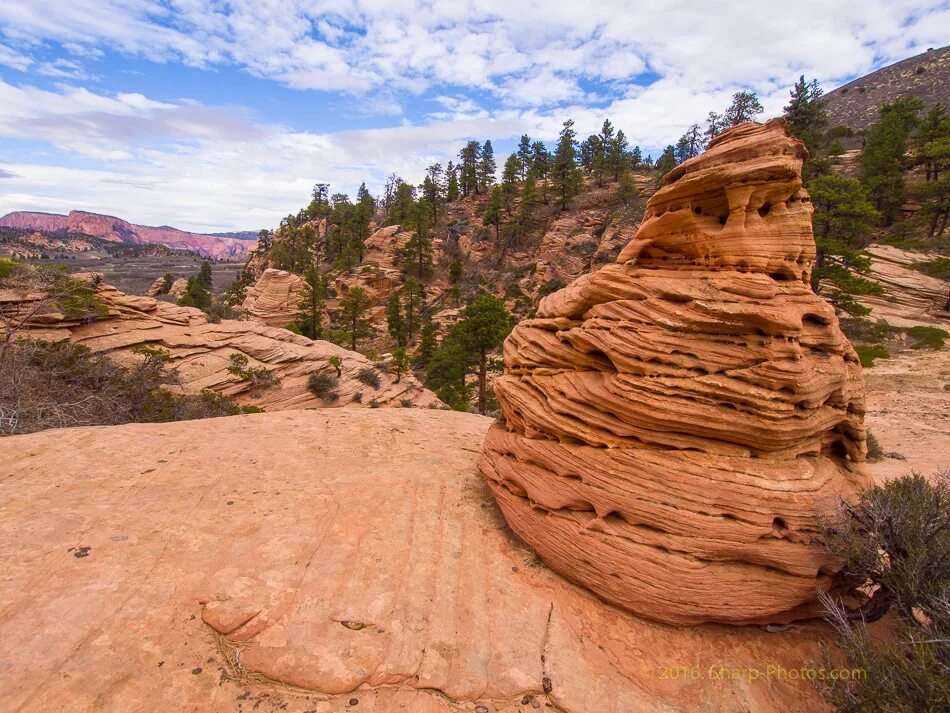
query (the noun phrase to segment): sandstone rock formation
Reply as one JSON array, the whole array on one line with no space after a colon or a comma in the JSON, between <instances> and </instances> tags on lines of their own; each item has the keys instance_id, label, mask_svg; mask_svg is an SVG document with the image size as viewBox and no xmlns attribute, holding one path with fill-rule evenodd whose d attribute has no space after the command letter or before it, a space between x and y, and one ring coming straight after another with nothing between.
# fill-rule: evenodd
<instances>
[{"instance_id":1,"label":"sandstone rock formation","mask_svg":"<svg viewBox=\"0 0 950 713\"><path fill-rule=\"evenodd\" d=\"M300 313L299 305L305 294L306 286L301 277L287 271L267 268L254 285L248 289L241 309L249 318L270 326L283 327L297 319Z\"/></svg>"},{"instance_id":2,"label":"sandstone rock formation","mask_svg":"<svg viewBox=\"0 0 950 713\"><path fill-rule=\"evenodd\" d=\"M809 540L815 528L815 511L867 482L860 465L865 458L864 391L858 358L839 328L833 308L809 290L809 277L815 250L810 221L811 206L800 180L805 147L790 137L783 120L743 124L719 135L704 154L673 169L650 201L640 230L614 263L543 299L536 318L520 323L505 344L506 373L493 383L502 415L487 437L480 466L510 525L552 568L618 606L658 620L675 624L777 622L813 615L816 590L836 586L835 567Z\"/></svg>"},{"instance_id":3,"label":"sandstone rock formation","mask_svg":"<svg viewBox=\"0 0 950 713\"><path fill-rule=\"evenodd\" d=\"M87 323L67 320L62 314L44 314L36 318L29 333L36 338L54 341L67 340L87 346L94 352L105 353L120 363L139 358L130 351L138 344L161 348L171 352L170 367L178 370L181 391L192 394L207 389L235 398L240 404L250 404L270 410L348 406L393 406L442 407L442 403L412 376L403 376L399 383L383 369L378 369L364 356L324 341L314 341L288 331L245 320L224 320L212 324L199 309L178 306L148 297L127 295L104 283L96 285L96 296L108 310L108 318ZM228 371L232 354L242 354L248 358L248 367L271 369L281 380L277 388L253 389L250 381ZM341 373L333 390L337 398L319 399L306 388L310 374L322 372L336 378L336 369L326 361L335 356L342 358ZM8 312L25 302L23 295L0 292L0 309ZM362 370L374 371L380 382L378 389L359 379Z\"/></svg>"},{"instance_id":4,"label":"sandstone rock formation","mask_svg":"<svg viewBox=\"0 0 950 713\"><path fill-rule=\"evenodd\" d=\"M819 659L818 642L829 637L828 629L812 623L777 633L715 626L679 629L644 621L605 604L551 572L509 535L475 464L490 419L468 414L414 409L344 410L257 414L199 421L55 430L0 440L0 550L5 562L0 587L0 672L5 710L27 713L57 711L268 713L395 713L641 713L769 713L830 710L810 681L764 676L766 665L794 671ZM744 668L764 671L758 680L730 674Z\"/></svg>"},{"instance_id":5,"label":"sandstone rock formation","mask_svg":"<svg viewBox=\"0 0 950 713\"><path fill-rule=\"evenodd\" d=\"M886 291L884 295L861 295L859 301L871 310L871 319L884 319L893 326L910 327L921 325L950 329L950 312L945 309L950 297L948 283L910 268L914 262L932 260L942 256L936 253L913 252L886 245L872 245L867 250L871 257L871 269L867 277L883 286Z\"/></svg>"}]
</instances>

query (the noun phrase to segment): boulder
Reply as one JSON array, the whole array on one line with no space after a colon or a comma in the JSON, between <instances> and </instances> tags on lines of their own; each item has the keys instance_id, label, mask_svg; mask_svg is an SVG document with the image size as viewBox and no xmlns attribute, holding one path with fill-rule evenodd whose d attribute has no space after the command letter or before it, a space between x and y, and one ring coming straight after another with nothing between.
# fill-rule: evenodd
<instances>
[{"instance_id":1,"label":"boulder","mask_svg":"<svg viewBox=\"0 0 950 713\"><path fill-rule=\"evenodd\" d=\"M676 167L649 201L642 226L614 263L543 299L536 317L517 326L504 346L505 374L493 382L501 413L486 439L480 466L511 528L553 569L625 609L669 624L784 622L816 614L816 592L844 586L833 562L813 542L816 512L866 485L865 398L860 364L831 307L808 287L815 248L811 230L811 204L800 179L805 147L790 135L782 119L764 124L744 123L716 137L705 153Z\"/></svg>"},{"instance_id":2,"label":"boulder","mask_svg":"<svg viewBox=\"0 0 950 713\"><path fill-rule=\"evenodd\" d=\"M300 276L283 270L267 268L254 285L248 289L241 309L249 318L270 326L283 327L297 319L300 313L300 303L306 293L306 285Z\"/></svg>"}]
</instances>

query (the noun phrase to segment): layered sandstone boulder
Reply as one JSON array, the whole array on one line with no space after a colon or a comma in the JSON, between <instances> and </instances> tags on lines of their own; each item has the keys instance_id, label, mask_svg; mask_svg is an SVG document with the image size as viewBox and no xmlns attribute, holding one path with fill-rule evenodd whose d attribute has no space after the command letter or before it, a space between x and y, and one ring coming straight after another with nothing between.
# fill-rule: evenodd
<instances>
[{"instance_id":1,"label":"layered sandstone boulder","mask_svg":"<svg viewBox=\"0 0 950 713\"><path fill-rule=\"evenodd\" d=\"M816 591L839 586L835 566L812 541L816 512L865 485L864 386L857 356L840 329L833 308L811 291L808 280L816 249L811 230L811 205L800 178L805 149L778 119L763 125L746 123L717 136L705 153L677 167L651 199L639 231L614 263L543 299L536 318L520 323L505 343L506 373L493 384L502 414L487 436L480 467L513 530L554 569L624 609L673 624L781 622L814 614Z\"/></svg>"},{"instance_id":2,"label":"layered sandstone boulder","mask_svg":"<svg viewBox=\"0 0 950 713\"><path fill-rule=\"evenodd\" d=\"M300 313L300 304L306 292L306 286L302 278L295 274L282 270L267 268L254 285L248 289L241 309L249 318L270 326L283 327L297 319Z\"/></svg>"}]
</instances>

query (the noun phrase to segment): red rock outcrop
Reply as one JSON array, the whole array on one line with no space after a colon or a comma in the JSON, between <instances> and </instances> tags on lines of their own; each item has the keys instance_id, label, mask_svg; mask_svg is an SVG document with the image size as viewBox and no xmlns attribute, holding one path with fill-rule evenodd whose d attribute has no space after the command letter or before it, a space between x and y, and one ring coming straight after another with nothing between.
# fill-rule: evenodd
<instances>
[{"instance_id":1,"label":"red rock outcrop","mask_svg":"<svg viewBox=\"0 0 950 713\"><path fill-rule=\"evenodd\" d=\"M858 358L839 327L833 308L810 290L809 279L815 248L811 230L811 205L800 180L805 147L789 135L783 120L743 124L719 135L705 153L676 167L650 201L639 232L612 264L543 299L536 318L520 323L504 345L506 372L493 383L501 414L486 440L480 466L510 525L552 568L623 608L670 624L784 622L814 614L816 590L837 586L835 566L812 541L816 512L865 484L864 388Z\"/></svg>"},{"instance_id":2,"label":"red rock outcrop","mask_svg":"<svg viewBox=\"0 0 950 713\"><path fill-rule=\"evenodd\" d=\"M87 323L67 320L61 313L42 314L35 317L28 333L35 338L52 341L67 340L87 346L94 352L106 354L121 364L140 358L131 351L137 344L166 349L170 355L169 367L178 370L181 391L192 394L207 389L235 398L238 402L273 410L351 406L357 407L386 406L443 407L442 402L411 375L403 376L399 382L384 369L378 369L364 356L325 341L314 341L286 330L246 320L225 320L212 324L202 311L142 296L127 295L104 283L96 285L96 298L109 311L106 318ZM266 368L279 377L281 383L275 388L254 389L251 381L228 371L233 354L245 355L249 368ZM319 398L306 389L308 377L317 371L337 378L338 382L332 389L335 397ZM12 315L14 310L27 311L29 299L42 300L44 295L25 295L0 291L0 310ZM328 361L332 356L341 358L340 374ZM367 384L368 374L365 370L375 373L379 386Z\"/></svg>"},{"instance_id":3,"label":"red rock outcrop","mask_svg":"<svg viewBox=\"0 0 950 713\"><path fill-rule=\"evenodd\" d=\"M61 429L3 439L0 463L0 550L5 562L0 588L0 673L5 709L24 713L62 711L233 713L535 713L769 713L830 710L813 684L796 674L819 659L818 643L831 638L827 627L809 623L780 632L713 626L680 629L648 622L606 604L551 572L509 535L477 469L477 453L491 420L477 415L418 409L339 410L270 413L174 423ZM769 666L797 675L765 677Z\"/></svg>"},{"instance_id":4,"label":"red rock outcrop","mask_svg":"<svg viewBox=\"0 0 950 713\"><path fill-rule=\"evenodd\" d=\"M248 318L272 326L283 327L297 319L300 313L299 305L304 296L306 289L305 283L298 275L282 270L267 268L254 285L247 290L245 299L241 308Z\"/></svg>"},{"instance_id":5,"label":"red rock outcrop","mask_svg":"<svg viewBox=\"0 0 950 713\"><path fill-rule=\"evenodd\" d=\"M132 244L159 244L174 249L195 251L207 257L218 259L245 259L256 246L257 240L245 240L219 235L193 233L166 226L155 227L132 224L118 217L83 211L72 211L67 215L20 211L7 214L0 219L0 227L24 228L52 232L80 233L116 242Z\"/></svg>"}]
</instances>

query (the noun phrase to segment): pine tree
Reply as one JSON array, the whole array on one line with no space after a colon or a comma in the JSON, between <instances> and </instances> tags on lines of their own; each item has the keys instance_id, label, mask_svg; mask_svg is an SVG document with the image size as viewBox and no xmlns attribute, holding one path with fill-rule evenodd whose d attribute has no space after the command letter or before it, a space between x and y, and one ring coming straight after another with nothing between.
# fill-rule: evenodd
<instances>
[{"instance_id":1,"label":"pine tree","mask_svg":"<svg viewBox=\"0 0 950 713\"><path fill-rule=\"evenodd\" d=\"M698 124L693 124L687 130L679 139L674 150L674 155L677 163L681 163L700 154L702 152L704 144L702 132Z\"/></svg>"},{"instance_id":2,"label":"pine tree","mask_svg":"<svg viewBox=\"0 0 950 713\"><path fill-rule=\"evenodd\" d=\"M453 337L459 341L467 352L475 357L476 372L478 379L478 413L487 413L487 388L488 352L500 348L514 324L503 300L491 295L483 295L462 311L462 320L453 327Z\"/></svg>"},{"instance_id":3,"label":"pine tree","mask_svg":"<svg viewBox=\"0 0 950 713\"><path fill-rule=\"evenodd\" d=\"M558 199L558 204L562 211L567 210L568 203L579 191L582 185L582 178L581 173L576 163L576 134L573 128L573 120L566 120L559 136L559 140L551 171L551 176Z\"/></svg>"},{"instance_id":4,"label":"pine tree","mask_svg":"<svg viewBox=\"0 0 950 713\"><path fill-rule=\"evenodd\" d=\"M677 163L675 156L675 149L673 145L668 145L656 163L655 168L660 175L664 175L676 167Z\"/></svg>"},{"instance_id":5,"label":"pine tree","mask_svg":"<svg viewBox=\"0 0 950 713\"><path fill-rule=\"evenodd\" d=\"M398 347L401 348L405 346L407 333L406 326L406 321L400 301L398 293L394 292L388 299L386 312L387 328L390 335L396 342Z\"/></svg>"},{"instance_id":6,"label":"pine tree","mask_svg":"<svg viewBox=\"0 0 950 713\"><path fill-rule=\"evenodd\" d=\"M536 180L545 180L548 178L553 160L553 158L543 142L537 141L531 145L531 157L529 170L534 171ZM525 179L527 179L527 172L525 172Z\"/></svg>"},{"instance_id":7,"label":"pine tree","mask_svg":"<svg viewBox=\"0 0 950 713\"><path fill-rule=\"evenodd\" d=\"M316 266L311 264L304 274L305 287L303 296L298 305L300 311L300 315L294 325L299 333L311 339L320 339L322 334L322 325L325 307L326 285L326 279L319 271Z\"/></svg>"},{"instance_id":8,"label":"pine tree","mask_svg":"<svg viewBox=\"0 0 950 713\"><path fill-rule=\"evenodd\" d=\"M481 156L478 166L478 182L481 187L486 189L494 185L496 178L496 171L497 169L492 145L490 140L486 140L482 147Z\"/></svg>"},{"instance_id":9,"label":"pine tree","mask_svg":"<svg viewBox=\"0 0 950 713\"><path fill-rule=\"evenodd\" d=\"M871 261L863 251L878 216L860 183L854 179L833 174L816 178L808 188L815 211L813 217L817 255L811 278L812 287L817 293L823 280L836 287L828 299L837 307L855 316L869 312L852 298L857 294L881 294L880 285L854 274L869 271Z\"/></svg>"},{"instance_id":10,"label":"pine tree","mask_svg":"<svg viewBox=\"0 0 950 713\"><path fill-rule=\"evenodd\" d=\"M600 151L595 155L594 164L594 171L596 175L598 186L602 186L605 174L610 170L613 160L612 151L614 147L615 133L614 128L609 119L605 119L598 137L599 141Z\"/></svg>"},{"instance_id":11,"label":"pine tree","mask_svg":"<svg viewBox=\"0 0 950 713\"><path fill-rule=\"evenodd\" d=\"M458 285L461 281L463 274L463 264L460 258L456 258L450 263L448 275L449 281L451 285Z\"/></svg>"},{"instance_id":12,"label":"pine tree","mask_svg":"<svg viewBox=\"0 0 950 713\"><path fill-rule=\"evenodd\" d=\"M523 134L520 139L517 150L516 155L519 162L519 176L521 181L525 180L528 171L531 166L532 154L532 147L529 135Z\"/></svg>"},{"instance_id":13,"label":"pine tree","mask_svg":"<svg viewBox=\"0 0 950 713\"><path fill-rule=\"evenodd\" d=\"M417 316L425 307L424 303L425 295L422 285L414 276L408 276L404 286L406 331L409 342L413 338L415 331Z\"/></svg>"},{"instance_id":14,"label":"pine tree","mask_svg":"<svg viewBox=\"0 0 950 713\"><path fill-rule=\"evenodd\" d=\"M950 119L941 104L933 106L919 127L914 138L914 144L916 151L916 163L924 169L924 180L922 185L917 186L915 192L922 205L918 218L926 224L930 238L945 234L950 216L950 176L947 171L950 166Z\"/></svg>"},{"instance_id":15,"label":"pine tree","mask_svg":"<svg viewBox=\"0 0 950 713\"><path fill-rule=\"evenodd\" d=\"M909 139L917 121L917 113L923 106L921 100L913 96L906 96L884 105L880 109L881 119L868 129L865 147L860 160L860 178L877 210L881 213L886 225L890 225L897 217L901 206L906 198L906 186L904 174L904 163Z\"/></svg>"},{"instance_id":16,"label":"pine tree","mask_svg":"<svg viewBox=\"0 0 950 713\"><path fill-rule=\"evenodd\" d=\"M206 260L201 263L199 270L198 279L206 291L211 292L213 288L213 281L211 267L209 262Z\"/></svg>"},{"instance_id":17,"label":"pine tree","mask_svg":"<svg viewBox=\"0 0 950 713\"><path fill-rule=\"evenodd\" d=\"M361 287L355 286L349 289L339 302L341 322L340 327L342 334L349 342L351 350L356 351L358 341L369 335L371 330L366 314L367 310L373 306L373 301L369 294Z\"/></svg>"},{"instance_id":18,"label":"pine tree","mask_svg":"<svg viewBox=\"0 0 950 713\"><path fill-rule=\"evenodd\" d=\"M518 188L517 183L521 174L522 161L517 154L512 153L508 158L505 163L502 174L501 188L505 210L510 216L513 203L518 194Z\"/></svg>"},{"instance_id":19,"label":"pine tree","mask_svg":"<svg viewBox=\"0 0 950 713\"><path fill-rule=\"evenodd\" d=\"M785 118L792 134L803 141L810 154L802 171L806 184L815 176L824 175L831 171L831 167L826 155L834 155L827 146L828 142L826 132L828 121L822 97L823 91L816 80L807 83L803 74L790 91L790 101L783 109Z\"/></svg>"},{"instance_id":20,"label":"pine tree","mask_svg":"<svg viewBox=\"0 0 950 713\"><path fill-rule=\"evenodd\" d=\"M490 199L485 205L483 211L483 225L487 226L491 225L495 227L496 237L496 244L500 243L500 227L502 220L502 215L505 208L502 188L498 186L493 186L491 190Z\"/></svg>"},{"instance_id":21,"label":"pine tree","mask_svg":"<svg viewBox=\"0 0 950 713\"><path fill-rule=\"evenodd\" d=\"M437 343L436 339L437 331L436 327L432 320L428 308L421 313L421 326L419 344L417 354L417 361L424 365L428 363L432 355L437 350Z\"/></svg>"},{"instance_id":22,"label":"pine tree","mask_svg":"<svg viewBox=\"0 0 950 713\"><path fill-rule=\"evenodd\" d=\"M613 174L613 180L618 181L628 170L630 158L628 154L628 142L623 130L618 130L610 150L610 168Z\"/></svg>"},{"instance_id":23,"label":"pine tree","mask_svg":"<svg viewBox=\"0 0 950 713\"><path fill-rule=\"evenodd\" d=\"M481 145L476 141L469 141L461 151L459 155L460 161L458 168L459 172L459 180L461 192L463 196L467 196L471 194L477 194L479 191L479 168L481 157Z\"/></svg>"},{"instance_id":24,"label":"pine tree","mask_svg":"<svg viewBox=\"0 0 950 713\"><path fill-rule=\"evenodd\" d=\"M446 199L449 203L458 200L460 194L459 189L457 170L454 164L450 161L447 167Z\"/></svg>"},{"instance_id":25,"label":"pine tree","mask_svg":"<svg viewBox=\"0 0 950 713\"><path fill-rule=\"evenodd\" d=\"M515 236L519 236L524 235L534 211L539 201L536 181L534 171L530 170L527 175L523 188L520 206L517 215L513 232Z\"/></svg>"},{"instance_id":26,"label":"pine tree","mask_svg":"<svg viewBox=\"0 0 950 713\"><path fill-rule=\"evenodd\" d=\"M389 211L388 220L389 224L405 224L411 220L414 212L415 196L415 192L412 186L401 179L397 179L391 206Z\"/></svg>"},{"instance_id":27,"label":"pine tree","mask_svg":"<svg viewBox=\"0 0 950 713\"><path fill-rule=\"evenodd\" d=\"M641 149L637 144L630 153L629 164L631 169L636 170L640 168L644 161Z\"/></svg>"},{"instance_id":28,"label":"pine tree","mask_svg":"<svg viewBox=\"0 0 950 713\"><path fill-rule=\"evenodd\" d=\"M756 116L764 111L764 109L755 92L741 91L734 94L731 105L724 111L723 120L726 127L734 126L747 121L753 121Z\"/></svg>"},{"instance_id":29,"label":"pine tree","mask_svg":"<svg viewBox=\"0 0 950 713\"><path fill-rule=\"evenodd\" d=\"M400 347L393 352L389 365L389 369L396 375L395 383L400 383L402 374L407 374L410 370L410 360L407 353L404 348Z\"/></svg>"},{"instance_id":30,"label":"pine tree","mask_svg":"<svg viewBox=\"0 0 950 713\"><path fill-rule=\"evenodd\" d=\"M412 225L414 229L414 234L407 242L401 251L419 280L425 280L430 270L432 262L432 248L429 219L430 210L426 200L420 200L413 212Z\"/></svg>"}]
</instances>

